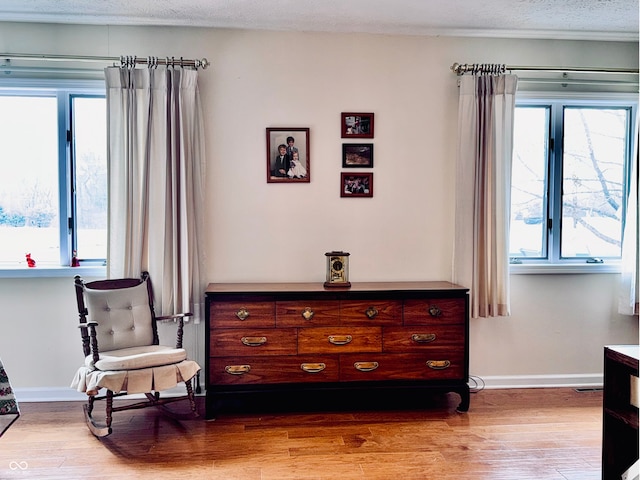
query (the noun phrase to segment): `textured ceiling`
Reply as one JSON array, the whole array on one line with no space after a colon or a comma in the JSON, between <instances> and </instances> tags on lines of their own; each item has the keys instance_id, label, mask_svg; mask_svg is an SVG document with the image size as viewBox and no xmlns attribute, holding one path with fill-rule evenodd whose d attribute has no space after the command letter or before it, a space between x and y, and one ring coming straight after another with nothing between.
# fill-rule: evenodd
<instances>
[{"instance_id":1,"label":"textured ceiling","mask_svg":"<svg viewBox=\"0 0 640 480\"><path fill-rule=\"evenodd\" d=\"M638 39L639 0L0 0L0 21L68 23L107 25L141 25L184 26L334 32L361 32L385 34L481 36L498 37L621 40L633 41Z\"/></svg>"}]
</instances>

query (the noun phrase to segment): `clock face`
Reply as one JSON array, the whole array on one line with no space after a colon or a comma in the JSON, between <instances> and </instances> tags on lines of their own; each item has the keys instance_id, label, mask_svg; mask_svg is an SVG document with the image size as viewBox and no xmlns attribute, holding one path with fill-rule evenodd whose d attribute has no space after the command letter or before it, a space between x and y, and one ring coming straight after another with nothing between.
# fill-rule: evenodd
<instances>
[{"instance_id":1,"label":"clock face","mask_svg":"<svg viewBox=\"0 0 640 480\"><path fill-rule=\"evenodd\" d=\"M342 270L343 266L342 262L339 260L334 260L332 264L332 269L338 271Z\"/></svg>"}]
</instances>

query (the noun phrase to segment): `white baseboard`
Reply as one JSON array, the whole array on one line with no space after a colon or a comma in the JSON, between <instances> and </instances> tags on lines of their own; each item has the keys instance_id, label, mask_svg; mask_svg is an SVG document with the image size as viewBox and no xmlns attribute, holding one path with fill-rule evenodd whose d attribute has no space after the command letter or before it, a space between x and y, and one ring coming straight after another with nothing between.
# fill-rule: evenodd
<instances>
[{"instance_id":1,"label":"white baseboard","mask_svg":"<svg viewBox=\"0 0 640 480\"><path fill-rule=\"evenodd\" d=\"M86 394L78 392L75 390L70 388L56 387L30 387L26 388L13 388L14 393L18 404L30 402L44 402L67 401L86 401L87 397Z\"/></svg>"},{"instance_id":2,"label":"white baseboard","mask_svg":"<svg viewBox=\"0 0 640 480\"><path fill-rule=\"evenodd\" d=\"M538 388L564 387L579 388L599 388L603 386L603 374L574 374L570 375L560 374L555 375L526 375L504 376L472 376L472 378L479 378L479 386L483 384L485 389ZM469 384L474 387L473 381Z\"/></svg>"},{"instance_id":3,"label":"white baseboard","mask_svg":"<svg viewBox=\"0 0 640 480\"><path fill-rule=\"evenodd\" d=\"M477 387L483 385L487 389L544 388L559 387L586 388L598 388L603 386L603 374L579 374L567 375L560 374L556 375L538 375L490 376L483 377L475 376L471 378L479 379ZM67 401L86 401L86 395L70 388L58 387L38 387L34 388L13 388L18 403ZM180 386L166 391L165 396L184 395L184 386ZM474 381L469 384L474 387Z\"/></svg>"}]
</instances>

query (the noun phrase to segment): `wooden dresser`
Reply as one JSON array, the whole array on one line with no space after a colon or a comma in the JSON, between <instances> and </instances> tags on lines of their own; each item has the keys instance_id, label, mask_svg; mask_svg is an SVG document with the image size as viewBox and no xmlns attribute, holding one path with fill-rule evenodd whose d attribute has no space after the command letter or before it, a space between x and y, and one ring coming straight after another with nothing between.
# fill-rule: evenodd
<instances>
[{"instance_id":1,"label":"wooden dresser","mask_svg":"<svg viewBox=\"0 0 640 480\"><path fill-rule=\"evenodd\" d=\"M602 480L628 478L621 476L638 460L639 454L638 385L640 350L639 345L616 345L604 347L603 429L602 456ZM633 474L628 476L629 480L634 478Z\"/></svg>"},{"instance_id":2,"label":"wooden dresser","mask_svg":"<svg viewBox=\"0 0 640 480\"><path fill-rule=\"evenodd\" d=\"M350 288L326 288L320 283L278 283L210 284L206 291L206 317L207 327L206 350L206 417L210 418L229 401L235 402L244 397L278 393L281 398L295 399L297 395L308 394L307 398L319 398L322 394L347 399L349 392L370 392L376 395L400 395L426 389L456 392L461 396L460 412L469 409L468 366L468 297L466 288L447 282L385 282L381 283L353 283Z\"/></svg>"}]
</instances>

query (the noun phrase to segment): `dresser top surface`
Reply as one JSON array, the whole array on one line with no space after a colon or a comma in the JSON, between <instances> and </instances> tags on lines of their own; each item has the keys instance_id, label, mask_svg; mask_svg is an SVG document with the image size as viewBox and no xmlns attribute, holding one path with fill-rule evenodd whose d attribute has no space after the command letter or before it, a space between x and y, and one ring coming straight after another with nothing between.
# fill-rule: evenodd
<instances>
[{"instance_id":1,"label":"dresser top surface","mask_svg":"<svg viewBox=\"0 0 640 480\"><path fill-rule=\"evenodd\" d=\"M322 292L334 293L343 292L407 292L430 291L448 291L467 292L468 288L445 281L411 281L407 282L352 282L350 287L325 287L323 283L239 283L210 283L205 290L205 294L228 293L279 293L283 292L290 293L297 292L302 293L313 292L311 293Z\"/></svg>"},{"instance_id":2,"label":"dresser top surface","mask_svg":"<svg viewBox=\"0 0 640 480\"><path fill-rule=\"evenodd\" d=\"M640 345L610 345L605 347L605 349L616 354L622 355L629 358L634 359L637 363L640 358Z\"/></svg>"}]
</instances>

